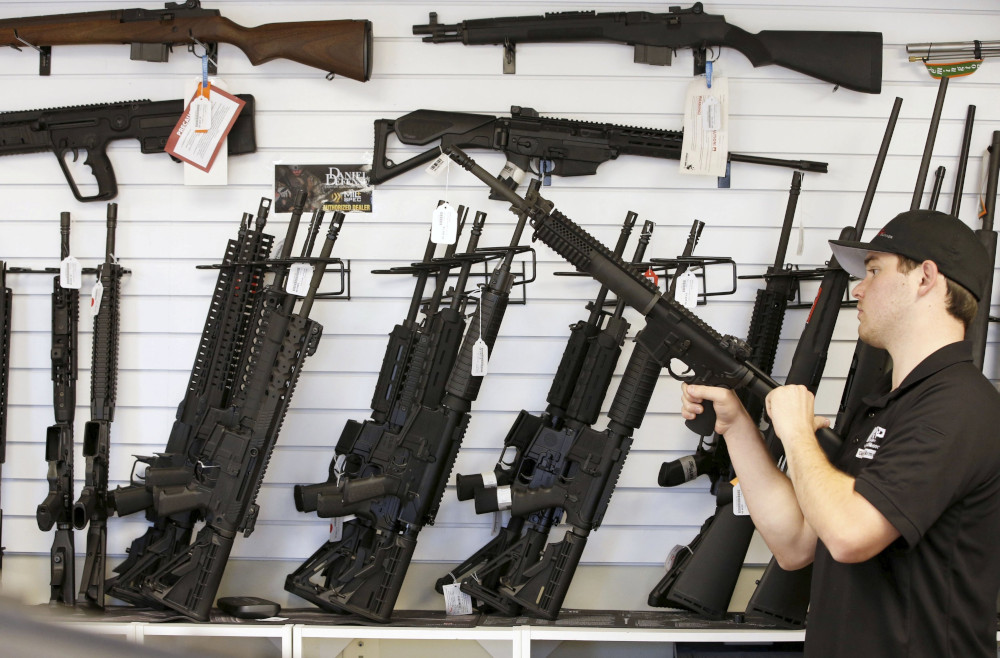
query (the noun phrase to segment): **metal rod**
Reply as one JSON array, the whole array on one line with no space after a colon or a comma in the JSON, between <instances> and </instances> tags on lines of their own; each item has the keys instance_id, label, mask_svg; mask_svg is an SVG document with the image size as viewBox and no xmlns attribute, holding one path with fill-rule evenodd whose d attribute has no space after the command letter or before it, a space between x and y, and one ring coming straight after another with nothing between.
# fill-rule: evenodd
<instances>
[{"instance_id":1,"label":"metal rod","mask_svg":"<svg viewBox=\"0 0 1000 658\"><path fill-rule=\"evenodd\" d=\"M941 77L938 92L928 131L927 139L925 145L913 196L911 202L910 210L919 209L929 168L932 153L948 84L949 77Z\"/></svg>"},{"instance_id":2,"label":"metal rod","mask_svg":"<svg viewBox=\"0 0 1000 658\"><path fill-rule=\"evenodd\" d=\"M952 201L951 214L956 217L958 217L961 204L965 177L968 164L968 159L976 109L976 105L969 105L968 107L963 138L956 177L955 188Z\"/></svg>"}]
</instances>

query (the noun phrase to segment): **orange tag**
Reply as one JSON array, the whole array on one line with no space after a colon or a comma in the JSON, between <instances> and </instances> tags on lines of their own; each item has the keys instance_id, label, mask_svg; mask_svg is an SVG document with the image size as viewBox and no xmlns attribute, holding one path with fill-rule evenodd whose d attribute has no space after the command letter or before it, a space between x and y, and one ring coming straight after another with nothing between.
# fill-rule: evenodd
<instances>
[{"instance_id":1,"label":"orange tag","mask_svg":"<svg viewBox=\"0 0 1000 658\"><path fill-rule=\"evenodd\" d=\"M653 282L654 286L658 286L659 277L650 266L644 274L645 277Z\"/></svg>"}]
</instances>

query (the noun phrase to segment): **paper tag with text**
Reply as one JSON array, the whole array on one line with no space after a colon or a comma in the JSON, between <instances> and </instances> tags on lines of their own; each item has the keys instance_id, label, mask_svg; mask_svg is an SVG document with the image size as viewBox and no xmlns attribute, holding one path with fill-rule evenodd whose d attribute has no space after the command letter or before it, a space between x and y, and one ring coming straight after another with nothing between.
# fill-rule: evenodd
<instances>
[{"instance_id":1,"label":"paper tag with text","mask_svg":"<svg viewBox=\"0 0 1000 658\"><path fill-rule=\"evenodd\" d=\"M450 203L446 202L439 206L433 211L432 216L431 239L436 244L453 244L457 241L458 225L458 221L457 210Z\"/></svg>"},{"instance_id":2,"label":"paper tag with text","mask_svg":"<svg viewBox=\"0 0 1000 658\"><path fill-rule=\"evenodd\" d=\"M488 372L488 368L489 352L488 347L481 337L474 343L473 347L471 373L472 376L485 376Z\"/></svg>"},{"instance_id":3,"label":"paper tag with text","mask_svg":"<svg viewBox=\"0 0 1000 658\"><path fill-rule=\"evenodd\" d=\"M472 603L471 596L466 593L462 592L458 583L444 585L442 588L445 600L445 611L447 616L466 615L472 614Z\"/></svg>"},{"instance_id":4,"label":"paper tag with text","mask_svg":"<svg viewBox=\"0 0 1000 658\"><path fill-rule=\"evenodd\" d=\"M336 517L331 520L330 527L330 535L329 542L338 542L342 539L343 533L343 523L344 521L343 517Z\"/></svg>"},{"instance_id":5,"label":"paper tag with text","mask_svg":"<svg viewBox=\"0 0 1000 658\"><path fill-rule=\"evenodd\" d=\"M94 316L98 315L103 297L103 285L99 277L95 282L91 292L91 303L90 301L91 310Z\"/></svg>"},{"instance_id":6,"label":"paper tag with text","mask_svg":"<svg viewBox=\"0 0 1000 658\"><path fill-rule=\"evenodd\" d=\"M212 121L211 117L212 113L212 104L210 100L203 96L198 96L189 104L189 111L193 117L192 121L195 131L199 133L206 133L211 129Z\"/></svg>"},{"instance_id":7,"label":"paper tag with text","mask_svg":"<svg viewBox=\"0 0 1000 658\"><path fill-rule=\"evenodd\" d=\"M696 77L689 85L685 100L682 147L679 169L681 173L720 176L725 176L728 157L728 82L726 78L715 76L710 90L704 77Z\"/></svg>"},{"instance_id":8,"label":"paper tag with text","mask_svg":"<svg viewBox=\"0 0 1000 658\"><path fill-rule=\"evenodd\" d=\"M82 267L78 260L73 256L69 256L60 262L60 268L59 283L62 288L79 290L82 286Z\"/></svg>"},{"instance_id":9,"label":"paper tag with text","mask_svg":"<svg viewBox=\"0 0 1000 658\"><path fill-rule=\"evenodd\" d=\"M679 276L676 283L675 300L676 301L689 309L693 309L697 306L698 296L698 282L697 277L692 271L688 270Z\"/></svg>"},{"instance_id":10,"label":"paper tag with text","mask_svg":"<svg viewBox=\"0 0 1000 658\"><path fill-rule=\"evenodd\" d=\"M313 266L307 263L293 263L289 269L286 285L286 292L301 297L306 296L310 285L313 273Z\"/></svg>"},{"instance_id":11,"label":"paper tag with text","mask_svg":"<svg viewBox=\"0 0 1000 658\"><path fill-rule=\"evenodd\" d=\"M746 502L741 490L741 486L738 482L734 487L733 492L733 512L735 516L749 516L750 514L746 504Z\"/></svg>"},{"instance_id":12,"label":"paper tag with text","mask_svg":"<svg viewBox=\"0 0 1000 658\"><path fill-rule=\"evenodd\" d=\"M442 153L439 157L434 160L425 170L425 172L434 176L440 176L450 166L451 160L449 157Z\"/></svg>"},{"instance_id":13,"label":"paper tag with text","mask_svg":"<svg viewBox=\"0 0 1000 658\"><path fill-rule=\"evenodd\" d=\"M204 171L209 171L236 119L247 102L221 89L215 89L208 100L198 90L171 132L164 150L171 155ZM203 131L199 131L196 123L198 110L195 101L208 101L211 105L209 126Z\"/></svg>"}]
</instances>

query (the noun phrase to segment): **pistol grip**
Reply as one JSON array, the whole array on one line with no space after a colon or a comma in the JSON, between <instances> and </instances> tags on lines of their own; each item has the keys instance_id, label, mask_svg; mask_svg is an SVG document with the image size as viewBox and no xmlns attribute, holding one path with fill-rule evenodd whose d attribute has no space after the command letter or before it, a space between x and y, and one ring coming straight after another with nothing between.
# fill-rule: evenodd
<instances>
[{"instance_id":1,"label":"pistol grip","mask_svg":"<svg viewBox=\"0 0 1000 658\"><path fill-rule=\"evenodd\" d=\"M117 187L116 178L110 161L106 153L106 144L97 144L91 148L86 148L87 154L84 164L89 166L98 186L98 193L90 196L82 195L66 163L65 157L72 150L75 161L79 149L73 148L64 148L56 150L56 157L67 181L76 199L83 202L113 199L117 194Z\"/></svg>"}]
</instances>

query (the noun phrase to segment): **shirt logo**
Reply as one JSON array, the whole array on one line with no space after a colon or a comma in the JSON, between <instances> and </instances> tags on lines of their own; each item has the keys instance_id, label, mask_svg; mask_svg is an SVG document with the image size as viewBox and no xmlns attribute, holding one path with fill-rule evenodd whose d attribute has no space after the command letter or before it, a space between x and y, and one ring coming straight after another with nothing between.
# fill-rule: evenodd
<instances>
[{"instance_id":1,"label":"shirt logo","mask_svg":"<svg viewBox=\"0 0 1000 658\"><path fill-rule=\"evenodd\" d=\"M873 459L877 450L881 446L875 441L884 437L886 430L880 426L876 426L872 431L867 438L863 448L859 448L856 454L856 458L861 459Z\"/></svg>"}]
</instances>

